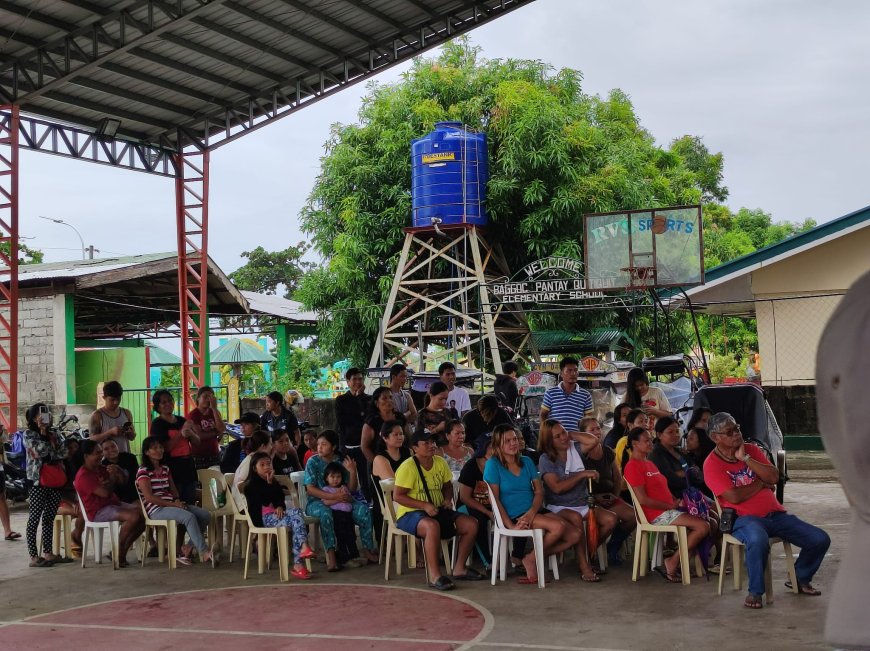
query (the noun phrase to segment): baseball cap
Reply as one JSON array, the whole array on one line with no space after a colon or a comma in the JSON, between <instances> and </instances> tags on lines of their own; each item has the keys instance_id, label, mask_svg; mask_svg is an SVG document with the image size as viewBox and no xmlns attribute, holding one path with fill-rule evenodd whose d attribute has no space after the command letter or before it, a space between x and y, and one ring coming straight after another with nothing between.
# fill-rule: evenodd
<instances>
[{"instance_id":1,"label":"baseball cap","mask_svg":"<svg viewBox=\"0 0 870 651\"><path fill-rule=\"evenodd\" d=\"M235 420L234 423L237 424L247 423L254 424L259 424L260 420L259 416L253 412L245 412L240 418Z\"/></svg>"},{"instance_id":2,"label":"baseball cap","mask_svg":"<svg viewBox=\"0 0 870 651\"><path fill-rule=\"evenodd\" d=\"M430 441L434 440L438 438L437 434L432 433L425 429L420 429L415 431L415 432L411 438L411 444L412 446L416 445L421 442L426 441Z\"/></svg>"}]
</instances>

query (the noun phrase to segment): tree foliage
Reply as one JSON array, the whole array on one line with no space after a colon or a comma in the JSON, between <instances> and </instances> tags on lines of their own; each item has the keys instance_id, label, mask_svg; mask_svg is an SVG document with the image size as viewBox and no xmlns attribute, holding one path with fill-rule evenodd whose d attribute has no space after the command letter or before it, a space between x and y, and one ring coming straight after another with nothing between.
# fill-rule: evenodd
<instances>
[{"instance_id":1,"label":"tree foliage","mask_svg":"<svg viewBox=\"0 0 870 651\"><path fill-rule=\"evenodd\" d=\"M486 60L462 38L445 46L436 59L418 58L398 84L371 85L360 110L358 124L333 126L321 164L321 171L302 214L302 224L326 264L305 274L296 296L309 308L330 315L321 324L319 344L335 355L350 356L356 363L367 361L389 291L403 239L402 228L410 225L410 141L431 131L437 121L458 121L488 134L490 149L490 181L488 187L488 211L493 224L489 236L500 243L512 267L552 254L581 258L582 214L622 209L696 203L705 197L725 198L721 154L710 154L699 139L687 135L663 149L643 127L626 93L615 89L604 98L583 93L581 72L569 69L556 70L537 60ZM613 315L559 314L559 328L581 328L613 322ZM534 316L540 328L555 325L551 314Z\"/></svg>"},{"instance_id":2,"label":"tree foliage","mask_svg":"<svg viewBox=\"0 0 870 651\"><path fill-rule=\"evenodd\" d=\"M19 242L18 247L18 252L19 256L18 261L20 265L35 264L43 263L44 253L40 250L26 246L24 243ZM0 245L0 252L8 256L10 251L10 247L8 242L2 242Z\"/></svg>"},{"instance_id":3,"label":"tree foliage","mask_svg":"<svg viewBox=\"0 0 870 651\"><path fill-rule=\"evenodd\" d=\"M229 277L240 289L269 294L276 294L279 287L284 287L284 297L290 298L297 289L299 282L306 270L313 268L313 263L302 261L302 256L310 249L308 244L301 242L296 245L291 245L280 251L270 252L259 246L253 250L241 252L248 261L243 266L231 273Z\"/></svg>"}]
</instances>

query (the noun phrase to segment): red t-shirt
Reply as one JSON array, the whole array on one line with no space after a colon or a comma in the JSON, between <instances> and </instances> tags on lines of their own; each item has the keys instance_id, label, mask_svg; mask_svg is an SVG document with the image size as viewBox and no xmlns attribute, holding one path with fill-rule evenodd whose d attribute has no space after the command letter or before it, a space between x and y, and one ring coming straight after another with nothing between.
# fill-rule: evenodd
<instances>
[{"instance_id":1,"label":"red t-shirt","mask_svg":"<svg viewBox=\"0 0 870 651\"><path fill-rule=\"evenodd\" d=\"M653 499L672 504L675 498L670 492L666 479L653 462L647 460L641 461L630 459L625 467L624 476L626 480L633 488L639 486L644 488L647 495ZM661 509L642 506L644 513L650 523L665 511Z\"/></svg>"},{"instance_id":2,"label":"red t-shirt","mask_svg":"<svg viewBox=\"0 0 870 651\"><path fill-rule=\"evenodd\" d=\"M119 498L111 490L108 497L101 497L93 492L94 490L103 487L102 481L108 478L108 473L105 466L99 465L96 470L91 471L82 466L78 471L73 483L74 487L81 499L89 519L93 520L98 512L107 505L120 504Z\"/></svg>"},{"instance_id":3,"label":"red t-shirt","mask_svg":"<svg viewBox=\"0 0 870 651\"><path fill-rule=\"evenodd\" d=\"M191 456L191 451L192 447L189 440L182 436L181 432L185 422L185 419L181 417L175 417L175 423L170 423L163 419L158 417L152 422L150 434L155 437L163 444L166 451L166 456L173 457L186 457ZM168 446L169 441L178 441L170 451Z\"/></svg>"},{"instance_id":4,"label":"red t-shirt","mask_svg":"<svg viewBox=\"0 0 870 651\"><path fill-rule=\"evenodd\" d=\"M200 429L200 443L191 446L193 456L210 457L219 456L219 445L218 441L219 435L216 429L216 421L210 408L207 414L203 414L198 408L195 408L188 414L187 419L195 423Z\"/></svg>"},{"instance_id":5,"label":"red t-shirt","mask_svg":"<svg viewBox=\"0 0 870 651\"><path fill-rule=\"evenodd\" d=\"M732 503L722 499L722 494L730 489L751 484L758 476L741 460L726 462L713 451L707 458L704 464L704 479L706 484L719 500L722 507L729 507L734 508L739 516L749 515L764 517L772 512L786 510L777 500L774 492L764 488L748 499L738 504ZM758 447L752 444L745 444L744 449L753 459L766 465L770 465L769 461Z\"/></svg>"}]
</instances>

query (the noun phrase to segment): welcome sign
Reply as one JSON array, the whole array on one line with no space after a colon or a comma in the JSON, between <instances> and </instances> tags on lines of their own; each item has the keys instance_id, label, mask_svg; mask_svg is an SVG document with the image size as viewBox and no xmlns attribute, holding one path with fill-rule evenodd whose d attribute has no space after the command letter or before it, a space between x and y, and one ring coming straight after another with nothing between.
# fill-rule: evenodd
<instances>
[{"instance_id":1,"label":"welcome sign","mask_svg":"<svg viewBox=\"0 0 870 651\"><path fill-rule=\"evenodd\" d=\"M492 296L501 303L551 303L580 301L604 297L604 293L600 291L589 291L584 273L584 266L582 262L571 258L554 256L535 261L527 265L509 281L490 283L487 287Z\"/></svg>"}]
</instances>

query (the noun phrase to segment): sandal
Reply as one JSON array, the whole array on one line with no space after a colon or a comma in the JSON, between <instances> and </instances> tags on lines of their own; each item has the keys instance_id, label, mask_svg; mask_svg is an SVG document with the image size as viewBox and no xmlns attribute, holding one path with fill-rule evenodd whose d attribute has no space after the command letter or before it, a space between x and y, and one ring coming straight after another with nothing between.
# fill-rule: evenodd
<instances>
[{"instance_id":1,"label":"sandal","mask_svg":"<svg viewBox=\"0 0 870 651\"><path fill-rule=\"evenodd\" d=\"M299 580L308 580L312 578L312 574L305 568L303 567L299 569L292 569L289 574L293 577Z\"/></svg>"},{"instance_id":2,"label":"sandal","mask_svg":"<svg viewBox=\"0 0 870 651\"><path fill-rule=\"evenodd\" d=\"M455 589L455 584L447 577L442 575L434 582L429 586L440 591L447 591Z\"/></svg>"},{"instance_id":3,"label":"sandal","mask_svg":"<svg viewBox=\"0 0 870 651\"><path fill-rule=\"evenodd\" d=\"M58 555L52 555L50 559L46 559L55 564L62 564L71 563L75 562L74 559Z\"/></svg>"},{"instance_id":4,"label":"sandal","mask_svg":"<svg viewBox=\"0 0 870 651\"><path fill-rule=\"evenodd\" d=\"M192 565L192 560L188 557L184 555L180 555L176 557L176 563L188 566Z\"/></svg>"},{"instance_id":5,"label":"sandal","mask_svg":"<svg viewBox=\"0 0 870 651\"><path fill-rule=\"evenodd\" d=\"M473 568L468 568L465 574L459 575L453 574L453 580L470 581L477 581L484 580L486 577L475 569Z\"/></svg>"},{"instance_id":6,"label":"sandal","mask_svg":"<svg viewBox=\"0 0 870 651\"><path fill-rule=\"evenodd\" d=\"M537 577L532 577L526 576L517 579L517 583L521 585L537 585L538 581Z\"/></svg>"},{"instance_id":7,"label":"sandal","mask_svg":"<svg viewBox=\"0 0 870 651\"><path fill-rule=\"evenodd\" d=\"M660 574L664 579L670 583L681 583L682 581L681 577L676 574L668 573L664 566L658 566L653 569Z\"/></svg>"},{"instance_id":8,"label":"sandal","mask_svg":"<svg viewBox=\"0 0 870 651\"><path fill-rule=\"evenodd\" d=\"M5 541L12 541L20 539L23 536L19 533L14 531L10 531L5 537Z\"/></svg>"},{"instance_id":9,"label":"sandal","mask_svg":"<svg viewBox=\"0 0 870 651\"><path fill-rule=\"evenodd\" d=\"M28 567L52 567L54 563L53 562L42 557L38 557L31 560Z\"/></svg>"},{"instance_id":10,"label":"sandal","mask_svg":"<svg viewBox=\"0 0 870 651\"><path fill-rule=\"evenodd\" d=\"M811 584L798 584L798 594L801 594L811 596L819 596L822 594L821 591L815 588ZM790 590L794 589L791 581L787 580L784 585Z\"/></svg>"},{"instance_id":11,"label":"sandal","mask_svg":"<svg viewBox=\"0 0 870 651\"><path fill-rule=\"evenodd\" d=\"M744 601L744 607L752 609L761 609L763 606L762 599L761 595L757 595L749 593Z\"/></svg>"},{"instance_id":12,"label":"sandal","mask_svg":"<svg viewBox=\"0 0 870 651\"><path fill-rule=\"evenodd\" d=\"M601 581L600 577L594 570L591 576L589 576L581 573L581 579L585 582L596 583Z\"/></svg>"},{"instance_id":13,"label":"sandal","mask_svg":"<svg viewBox=\"0 0 870 651\"><path fill-rule=\"evenodd\" d=\"M315 551L310 548L308 550L300 553L299 557L301 560L305 560L313 558L316 558L317 555Z\"/></svg>"}]
</instances>

